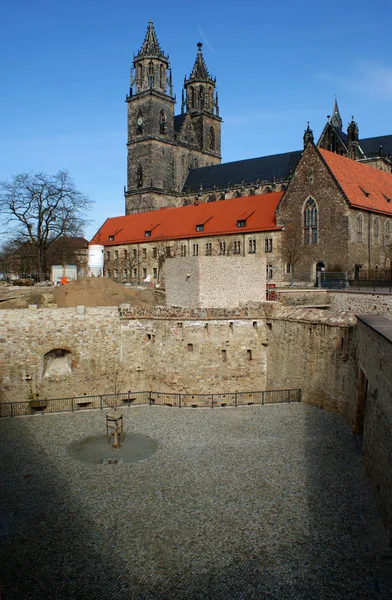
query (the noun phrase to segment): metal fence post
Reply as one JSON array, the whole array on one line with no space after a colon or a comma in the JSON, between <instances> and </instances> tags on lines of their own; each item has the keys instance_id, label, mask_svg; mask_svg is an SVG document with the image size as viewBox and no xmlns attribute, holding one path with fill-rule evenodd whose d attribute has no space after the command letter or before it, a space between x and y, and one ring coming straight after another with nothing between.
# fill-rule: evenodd
<instances>
[{"instance_id":1,"label":"metal fence post","mask_svg":"<svg viewBox=\"0 0 392 600\"><path fill-rule=\"evenodd\" d=\"M214 408L214 396L212 393L211 398L211 408Z\"/></svg>"},{"instance_id":2,"label":"metal fence post","mask_svg":"<svg viewBox=\"0 0 392 600\"><path fill-rule=\"evenodd\" d=\"M15 416L13 414L13 403L10 403L10 415L11 417Z\"/></svg>"},{"instance_id":3,"label":"metal fence post","mask_svg":"<svg viewBox=\"0 0 392 600\"><path fill-rule=\"evenodd\" d=\"M262 391L262 405L264 405L264 391Z\"/></svg>"},{"instance_id":4,"label":"metal fence post","mask_svg":"<svg viewBox=\"0 0 392 600\"><path fill-rule=\"evenodd\" d=\"M237 392L235 392L235 407L239 406L238 405L238 401Z\"/></svg>"},{"instance_id":5,"label":"metal fence post","mask_svg":"<svg viewBox=\"0 0 392 600\"><path fill-rule=\"evenodd\" d=\"M179 408L181 408L181 394L179 394Z\"/></svg>"}]
</instances>

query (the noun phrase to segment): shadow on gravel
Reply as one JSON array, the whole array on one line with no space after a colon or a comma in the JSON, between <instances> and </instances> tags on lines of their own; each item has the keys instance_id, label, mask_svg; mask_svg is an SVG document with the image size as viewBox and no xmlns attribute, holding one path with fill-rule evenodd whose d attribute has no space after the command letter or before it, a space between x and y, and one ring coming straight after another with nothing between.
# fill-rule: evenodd
<instances>
[{"instance_id":1,"label":"shadow on gravel","mask_svg":"<svg viewBox=\"0 0 392 600\"><path fill-rule=\"evenodd\" d=\"M363 469L361 451L349 427L342 417L328 413L322 409L307 407L303 414L306 437L304 456L306 467L306 485L308 508L308 516L300 526L298 555L303 565L304 572L309 574L309 584L315 593L315 598L335 599L392 599L392 555L385 528L368 480Z\"/></svg>"},{"instance_id":2,"label":"shadow on gravel","mask_svg":"<svg viewBox=\"0 0 392 600\"><path fill-rule=\"evenodd\" d=\"M127 472L130 493L129 477L137 471L110 471L122 466L91 466L78 462L85 494L91 489L92 502L72 490L73 465L64 460L68 450L52 452L37 424L34 437L27 426L28 419L18 419L2 427L0 563L3 600L240 600L331 600L390 599L392 595L386 535L348 427L341 418L311 407L297 407L280 419L279 407L252 408L222 414L222 421L214 421L214 431L223 431L229 443L217 447L207 436L200 441L190 428L186 430L188 438L195 435L185 453L180 448L170 461L164 451L168 476L159 481L161 461L139 470L139 481L149 482L148 498L140 484L135 504L128 502L125 510L116 501L116 492ZM160 421L188 428L188 413L178 411L173 421ZM289 432L294 418L302 420L303 435L297 438ZM177 496L184 473L190 478L181 500ZM275 410L276 430L262 428ZM260 415L260 430L247 435L256 415ZM175 433L165 431L164 435L173 450ZM179 474L177 455L181 457L183 469ZM46 425L59 416L44 417ZM243 457L234 467L233 456ZM272 452L273 460L268 462L265 457ZM55 460L63 461L60 469Z\"/></svg>"}]
</instances>

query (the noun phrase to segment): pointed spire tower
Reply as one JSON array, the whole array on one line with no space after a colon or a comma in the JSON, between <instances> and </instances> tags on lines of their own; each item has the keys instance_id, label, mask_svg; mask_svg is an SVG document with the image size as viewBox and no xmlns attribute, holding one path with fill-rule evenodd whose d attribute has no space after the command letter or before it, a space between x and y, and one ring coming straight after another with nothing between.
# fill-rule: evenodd
<instances>
[{"instance_id":1,"label":"pointed spire tower","mask_svg":"<svg viewBox=\"0 0 392 600\"><path fill-rule=\"evenodd\" d=\"M205 62L202 51L202 43L197 44L198 49L195 62L190 77L184 80L184 87L186 94L186 108L187 112L203 112L213 114L219 116L219 111L215 87L216 87L216 79L211 77Z\"/></svg>"},{"instance_id":2,"label":"pointed spire tower","mask_svg":"<svg viewBox=\"0 0 392 600\"><path fill-rule=\"evenodd\" d=\"M134 73L131 72L131 91L134 84L135 86L135 92L140 93L151 89L166 94L167 90L167 78L169 69L169 57L165 55L159 44L152 20L150 19L144 41L138 53L133 59L133 65Z\"/></svg>"},{"instance_id":3,"label":"pointed spire tower","mask_svg":"<svg viewBox=\"0 0 392 600\"><path fill-rule=\"evenodd\" d=\"M342 121L339 110L336 97L335 95L334 107L333 108L332 115L330 121L334 128L340 131L342 130Z\"/></svg>"},{"instance_id":4,"label":"pointed spire tower","mask_svg":"<svg viewBox=\"0 0 392 600\"><path fill-rule=\"evenodd\" d=\"M164 206L174 202L175 185L173 168L174 120L174 111L175 99L172 92L172 81L168 55L164 54L157 37L152 20L150 19L142 46L133 59L130 80L130 91L126 98L128 106L128 138L127 142L128 152L127 187L125 191L126 209L127 214Z\"/></svg>"},{"instance_id":5,"label":"pointed spire tower","mask_svg":"<svg viewBox=\"0 0 392 600\"><path fill-rule=\"evenodd\" d=\"M307 145L310 141L313 145L314 143L314 137L312 129L310 128L309 121L307 124L307 128L304 133L303 140L304 144L304 148L306 148Z\"/></svg>"},{"instance_id":6,"label":"pointed spire tower","mask_svg":"<svg viewBox=\"0 0 392 600\"><path fill-rule=\"evenodd\" d=\"M216 89L216 78L211 77L205 62L202 50L202 43L197 43L198 50L193 68L189 78L185 77L184 82L185 97L183 101L182 111L186 108L186 113L190 115L197 137L198 149L205 153L209 154L220 159L221 145L221 119L219 115L218 95Z\"/></svg>"}]
</instances>

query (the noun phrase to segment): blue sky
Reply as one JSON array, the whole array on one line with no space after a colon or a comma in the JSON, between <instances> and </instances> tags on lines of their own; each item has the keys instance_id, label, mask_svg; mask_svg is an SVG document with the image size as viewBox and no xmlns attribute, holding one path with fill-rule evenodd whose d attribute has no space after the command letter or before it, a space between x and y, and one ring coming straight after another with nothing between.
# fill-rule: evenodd
<instances>
[{"instance_id":1,"label":"blue sky","mask_svg":"<svg viewBox=\"0 0 392 600\"><path fill-rule=\"evenodd\" d=\"M317 139L331 111L336 93L345 129L353 114L363 137L392 133L392 65L390 46L392 1L349 0L321 2L307 0L264 2L246 0L187 3L174 0L169 4L153 0L147 3L118 0L70 0L61 3L54 0L15 0L2 4L0 23L0 180L21 172L38 171L53 173L60 169L68 169L77 186L96 202L86 234L89 239L107 217L124 214L123 188L126 183L126 96L132 57L142 44L149 19L153 19L161 48L170 55L175 93L180 100L184 75L190 73L196 54L196 43L201 41L207 66L217 80L223 125L222 156L224 162L299 149L302 145L302 137L308 119Z\"/></svg>"}]
</instances>

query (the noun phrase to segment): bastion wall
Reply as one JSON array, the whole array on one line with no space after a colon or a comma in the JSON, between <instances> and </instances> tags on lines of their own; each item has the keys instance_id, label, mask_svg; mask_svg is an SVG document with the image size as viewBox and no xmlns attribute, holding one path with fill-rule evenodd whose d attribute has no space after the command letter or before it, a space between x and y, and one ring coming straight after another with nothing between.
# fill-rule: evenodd
<instances>
[{"instance_id":1,"label":"bastion wall","mask_svg":"<svg viewBox=\"0 0 392 600\"><path fill-rule=\"evenodd\" d=\"M2 402L23 400L38 393L40 398L53 398L145 390L187 393L213 393L272 389L303 388L303 400L348 415L350 400L348 383L351 355L349 351L349 332L356 318L334 316L325 312L281 307L272 303L261 303L235 309L191 309L167 307L121 307L7 310L1 312L2 326L0 369L0 398ZM58 351L67 353L67 364L63 356L47 359Z\"/></svg>"}]
</instances>

